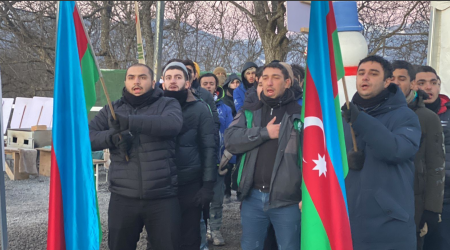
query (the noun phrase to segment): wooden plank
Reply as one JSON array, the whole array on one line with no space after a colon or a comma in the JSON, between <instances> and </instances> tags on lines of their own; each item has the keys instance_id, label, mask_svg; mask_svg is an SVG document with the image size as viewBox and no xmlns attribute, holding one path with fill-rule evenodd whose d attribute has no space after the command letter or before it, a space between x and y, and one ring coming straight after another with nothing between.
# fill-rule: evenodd
<instances>
[{"instance_id":1,"label":"wooden plank","mask_svg":"<svg viewBox=\"0 0 450 250\"><path fill-rule=\"evenodd\" d=\"M40 150L40 158L39 171L39 175L46 176L50 176L51 170L51 153L49 149L48 151L44 149L45 150Z\"/></svg>"}]
</instances>

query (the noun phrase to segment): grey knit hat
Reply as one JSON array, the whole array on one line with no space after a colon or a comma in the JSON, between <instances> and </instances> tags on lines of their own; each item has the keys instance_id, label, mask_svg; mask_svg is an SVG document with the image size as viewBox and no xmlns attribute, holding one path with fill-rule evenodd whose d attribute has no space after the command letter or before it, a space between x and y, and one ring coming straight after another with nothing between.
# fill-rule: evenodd
<instances>
[{"instance_id":1,"label":"grey knit hat","mask_svg":"<svg viewBox=\"0 0 450 250\"><path fill-rule=\"evenodd\" d=\"M165 68L163 72L163 76L164 76L168 68L172 66L177 66L183 69L186 74L188 77L189 79L189 75L190 76L188 71L186 67L183 63L179 62L172 62L168 64Z\"/></svg>"}]
</instances>

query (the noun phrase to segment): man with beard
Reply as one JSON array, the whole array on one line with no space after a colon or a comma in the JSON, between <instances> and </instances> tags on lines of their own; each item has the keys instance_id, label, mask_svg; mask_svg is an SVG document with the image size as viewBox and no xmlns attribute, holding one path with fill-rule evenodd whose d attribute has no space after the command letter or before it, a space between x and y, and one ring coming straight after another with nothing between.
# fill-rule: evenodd
<instances>
[{"instance_id":1,"label":"man with beard","mask_svg":"<svg viewBox=\"0 0 450 250\"><path fill-rule=\"evenodd\" d=\"M219 82L219 86L222 87L223 87L224 84L227 77L226 69L222 67L218 67L213 70L213 74L218 78Z\"/></svg>"},{"instance_id":2,"label":"man with beard","mask_svg":"<svg viewBox=\"0 0 450 250\"><path fill-rule=\"evenodd\" d=\"M408 107L403 93L398 86L392 83L392 67L390 63L380 56L369 56L360 61L357 72L356 82L357 92L353 97L348 109L346 104L342 107L344 120L344 129L348 154L349 171L345 181L347 193L348 209L354 249L362 250L367 249L386 249L409 250L416 249L416 228L414 218L414 157L419 147L421 133L419 121L417 115ZM350 134L350 125L356 134L357 151L356 152Z\"/></svg>"},{"instance_id":3,"label":"man with beard","mask_svg":"<svg viewBox=\"0 0 450 250\"><path fill-rule=\"evenodd\" d=\"M117 120L113 120L110 108L107 104L89 124L90 136L92 150L110 149L109 188L111 195L108 212L108 247L112 250L135 249L144 225L151 243L156 250L177 250L179 243L180 211L179 202L177 198L177 172L175 162L175 139L181 130L183 122L180 105L175 99L163 97L163 92L160 88L154 89L153 72L146 64L135 64L127 69L122 98L112 103Z\"/></svg>"},{"instance_id":4,"label":"man with beard","mask_svg":"<svg viewBox=\"0 0 450 250\"><path fill-rule=\"evenodd\" d=\"M393 67L393 82L398 85L404 94L409 107L415 112L419 119L421 127L421 141L418 153L416 154L414 162L415 168L414 192L415 196L415 219L417 235L417 250L423 249L424 236L419 233L426 223L428 231L430 233L436 229L439 220L439 216L442 212L442 208L444 189L444 184L443 180L445 176L444 166L445 164L445 154L443 148L443 143L442 128L439 117L433 112L425 107L424 101L428 100L428 96L424 91L420 90L416 91L411 89L415 80L416 75L412 65L405 61L394 61L392 65Z\"/></svg>"},{"instance_id":5,"label":"man with beard","mask_svg":"<svg viewBox=\"0 0 450 250\"><path fill-rule=\"evenodd\" d=\"M213 119L207 106L200 100L195 97L189 89L190 85L188 71L182 62L172 62L167 65L163 73L164 79L163 87L164 91L164 96L174 98L181 104L183 119L183 125L181 131L176 139L176 164L178 172L178 196L181 212L181 240L180 249L199 250L201 240L200 233L200 222L202 210L204 207L208 206L213 197L213 189L217 174L217 170L216 163L217 159L216 146L214 138L215 134Z\"/></svg>"},{"instance_id":6,"label":"man with beard","mask_svg":"<svg viewBox=\"0 0 450 250\"><path fill-rule=\"evenodd\" d=\"M298 205L301 200L301 182L302 176L301 169L298 165L300 141L300 132L294 126L301 119L301 107L295 99L294 94L290 88L291 80L287 70L279 63L271 63L263 67L261 101L241 111L237 114L229 128L225 132L225 147L232 154L245 154L245 161L241 155L242 164L239 164L239 180L238 197L242 201L241 218L242 229L241 246L243 250L263 250L264 242L269 224L273 225L280 250L300 250L300 227L301 213Z\"/></svg>"},{"instance_id":7,"label":"man with beard","mask_svg":"<svg viewBox=\"0 0 450 250\"><path fill-rule=\"evenodd\" d=\"M239 85L239 87L235 89L233 95L236 112L239 112L241 108L244 103L246 96L246 91L252 87L256 81L256 71L258 67L255 63L251 62L246 62L243 67L242 74L241 72L242 82L243 84Z\"/></svg>"},{"instance_id":8,"label":"man with beard","mask_svg":"<svg viewBox=\"0 0 450 250\"><path fill-rule=\"evenodd\" d=\"M436 218L435 213L432 220L431 224L437 226L425 236L424 250L439 250L450 249L450 179L450 129L449 125L450 119L450 100L448 96L441 94L441 83L439 77L431 66L422 66L417 69L416 74L415 87L424 91L428 94L429 99L424 101L426 107L438 115L440 119L444 135L445 152L446 156L445 163L445 176L444 191L443 205L441 217L442 221L436 225Z\"/></svg>"}]
</instances>

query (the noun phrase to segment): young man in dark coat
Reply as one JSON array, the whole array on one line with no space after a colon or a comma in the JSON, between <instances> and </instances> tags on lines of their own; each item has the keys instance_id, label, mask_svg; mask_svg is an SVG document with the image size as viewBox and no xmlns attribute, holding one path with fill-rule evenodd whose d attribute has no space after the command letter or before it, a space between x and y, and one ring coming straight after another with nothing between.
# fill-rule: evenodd
<instances>
[{"instance_id":1,"label":"young man in dark coat","mask_svg":"<svg viewBox=\"0 0 450 250\"><path fill-rule=\"evenodd\" d=\"M262 78L263 89L261 93L261 101L238 113L230 126L225 132L225 147L232 154L246 154L244 164L240 167L241 177L238 190L239 198L242 202L241 216L242 230L241 246L243 250L262 250L266 236L269 223L273 224L280 249L295 250L300 249L300 226L301 214L298 205L301 200L301 170L298 164L299 157L300 137L299 131L294 128L294 123L298 122L301 117L301 106L296 102L294 94L289 88L292 84L287 70L280 63L270 63L264 67ZM251 118L253 123L247 125Z\"/></svg>"},{"instance_id":2,"label":"young man in dark coat","mask_svg":"<svg viewBox=\"0 0 450 250\"><path fill-rule=\"evenodd\" d=\"M442 212L441 216L442 222L438 223L436 221L436 216L433 217L431 228L435 229L428 232L425 236L424 250L445 250L450 249L450 179L450 129L449 125L450 119L450 100L446 95L440 94L441 88L441 82L434 69L428 66L422 66L417 69L416 74L415 86L428 94L429 99L424 101L426 107L438 115L440 119L444 135L445 154L445 180L441 178L441 182L444 182L444 194Z\"/></svg>"},{"instance_id":3,"label":"young man in dark coat","mask_svg":"<svg viewBox=\"0 0 450 250\"><path fill-rule=\"evenodd\" d=\"M154 87L152 70L144 64L136 64L127 69L122 98L112 103L117 120L113 119L108 104L103 108L89 124L90 135L92 150L110 149L111 164L109 170L109 188L111 195L108 213L108 245L111 250L135 249L144 225L155 250L177 250L179 243L180 210L177 194L177 168L175 164L175 139L181 130L183 122L180 105L175 99L163 97L163 90Z\"/></svg>"},{"instance_id":4,"label":"young man in dark coat","mask_svg":"<svg viewBox=\"0 0 450 250\"><path fill-rule=\"evenodd\" d=\"M210 204L209 229L207 235L208 240L212 241L213 245L218 246L226 245L220 230L222 226L223 205L225 192L224 175L223 171L231 172L231 168L235 162L235 157L232 157L227 166L222 169L217 177L217 180L214 187L214 196ZM231 108L224 104L222 100L225 94L221 86L219 86L219 81L217 76L211 73L206 73L199 78L201 87L211 92L214 97L221 125L219 134L220 142L219 149L217 153L218 157L217 162L218 167L225 149L223 137L224 131L231 123L233 119Z\"/></svg>"},{"instance_id":5,"label":"young man in dark coat","mask_svg":"<svg viewBox=\"0 0 450 250\"><path fill-rule=\"evenodd\" d=\"M178 62L172 62L167 65L163 73L164 81L163 86L164 92L164 96L175 98L181 105L183 117L183 125L180 133L176 139L176 162L178 173L178 198L180 203L181 215L181 238L180 250L196 250L200 249L200 220L203 207L209 206L214 194L213 189L217 174L217 169L216 165L217 157L217 147L214 139L215 135L214 124L210 111L205 103L195 97L189 89L189 78L188 71L182 63Z\"/></svg>"},{"instance_id":6,"label":"young man in dark coat","mask_svg":"<svg viewBox=\"0 0 450 250\"><path fill-rule=\"evenodd\" d=\"M393 67L393 82L398 85L404 94L409 107L415 112L419 119L422 134L420 146L414 160L415 170L414 192L415 196L415 219L417 234L417 250L423 249L424 238L420 233L426 222L428 232L434 231L438 224L439 216L442 212L442 206L444 190L444 184L443 180L445 176L444 166L445 162L445 157L443 145L443 139L442 128L439 117L433 112L425 107L424 101L428 100L428 95L420 89L416 91L412 89L416 74L411 64L405 61L394 61L392 65Z\"/></svg>"},{"instance_id":7,"label":"young man in dark coat","mask_svg":"<svg viewBox=\"0 0 450 250\"><path fill-rule=\"evenodd\" d=\"M344 121L344 129L348 153L349 170L346 180L347 198L354 250L382 249L411 250L416 248L416 228L414 218L414 157L419 147L421 132L418 117L407 105L403 92L392 81L392 65L383 58L378 56L369 56L359 62L356 81L357 92L350 103L350 110L346 105L342 106ZM350 125L355 132L358 152L355 152L350 133Z\"/></svg>"}]
</instances>

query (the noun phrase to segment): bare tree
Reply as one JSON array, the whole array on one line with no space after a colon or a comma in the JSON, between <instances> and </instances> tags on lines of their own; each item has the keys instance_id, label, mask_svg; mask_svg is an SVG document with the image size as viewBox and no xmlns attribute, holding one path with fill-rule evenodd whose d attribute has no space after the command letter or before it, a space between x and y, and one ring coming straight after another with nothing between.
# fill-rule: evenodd
<instances>
[{"instance_id":1,"label":"bare tree","mask_svg":"<svg viewBox=\"0 0 450 250\"><path fill-rule=\"evenodd\" d=\"M380 1L360 1L358 4L358 14L364 28L363 33L368 43L370 55L376 54L396 59L406 60L415 64L423 64L426 59L426 52L428 41L428 34L430 5L430 1L388 1L384 2Z\"/></svg>"},{"instance_id":2,"label":"bare tree","mask_svg":"<svg viewBox=\"0 0 450 250\"><path fill-rule=\"evenodd\" d=\"M274 60L278 60L285 61L288 51L289 40L286 35L288 31L286 26L285 17L286 12L285 1L252 1L251 7L245 2L240 4L235 1L229 1L234 5L251 19L258 31L264 50L265 57L267 62Z\"/></svg>"}]
</instances>

